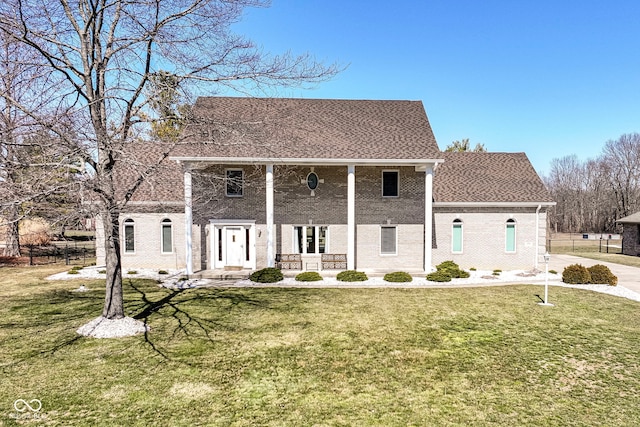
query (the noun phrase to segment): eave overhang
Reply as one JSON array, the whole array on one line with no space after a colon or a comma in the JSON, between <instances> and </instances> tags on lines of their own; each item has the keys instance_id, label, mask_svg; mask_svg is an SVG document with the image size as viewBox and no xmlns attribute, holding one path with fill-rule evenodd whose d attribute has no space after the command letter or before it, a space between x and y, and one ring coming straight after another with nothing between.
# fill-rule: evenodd
<instances>
[{"instance_id":1,"label":"eave overhang","mask_svg":"<svg viewBox=\"0 0 640 427\"><path fill-rule=\"evenodd\" d=\"M545 202L433 202L433 208L442 207L461 207L459 208L468 207L527 207L536 208L539 206L548 207L556 205L556 202L550 202Z\"/></svg>"},{"instance_id":2,"label":"eave overhang","mask_svg":"<svg viewBox=\"0 0 640 427\"><path fill-rule=\"evenodd\" d=\"M278 164L282 165L337 166L355 165L356 166L413 166L417 168L424 168L430 165L436 165L444 162L444 159L350 159L304 158L246 158L240 157L236 158L226 157L190 157L170 156L170 160L186 164L204 163L213 164L246 165L246 164L255 165Z\"/></svg>"}]
</instances>

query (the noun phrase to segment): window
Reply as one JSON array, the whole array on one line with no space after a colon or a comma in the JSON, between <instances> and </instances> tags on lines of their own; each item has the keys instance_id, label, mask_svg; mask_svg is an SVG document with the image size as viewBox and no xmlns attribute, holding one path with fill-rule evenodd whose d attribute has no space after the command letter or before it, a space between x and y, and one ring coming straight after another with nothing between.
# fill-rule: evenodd
<instances>
[{"instance_id":1,"label":"window","mask_svg":"<svg viewBox=\"0 0 640 427\"><path fill-rule=\"evenodd\" d=\"M124 222L124 253L135 253L135 242L134 223L133 219L126 219Z\"/></svg>"},{"instance_id":2,"label":"window","mask_svg":"<svg viewBox=\"0 0 640 427\"><path fill-rule=\"evenodd\" d=\"M506 252L516 252L516 223L514 219L509 219L506 223L506 244L505 248Z\"/></svg>"},{"instance_id":3,"label":"window","mask_svg":"<svg viewBox=\"0 0 640 427\"><path fill-rule=\"evenodd\" d=\"M459 219L454 219L452 226L452 253L463 253L463 222Z\"/></svg>"},{"instance_id":4,"label":"window","mask_svg":"<svg viewBox=\"0 0 640 427\"><path fill-rule=\"evenodd\" d=\"M397 255L397 227L393 226L382 226L381 229L381 246L380 253L386 255Z\"/></svg>"},{"instance_id":5,"label":"window","mask_svg":"<svg viewBox=\"0 0 640 427\"><path fill-rule=\"evenodd\" d=\"M399 171L382 171L382 197L399 197Z\"/></svg>"},{"instance_id":6,"label":"window","mask_svg":"<svg viewBox=\"0 0 640 427\"><path fill-rule=\"evenodd\" d=\"M327 226L296 226L294 229L294 252L303 254L326 253L327 247Z\"/></svg>"},{"instance_id":7,"label":"window","mask_svg":"<svg viewBox=\"0 0 640 427\"><path fill-rule=\"evenodd\" d=\"M172 224L170 219L163 219L161 225L161 237L162 253L173 253L172 234Z\"/></svg>"},{"instance_id":8,"label":"window","mask_svg":"<svg viewBox=\"0 0 640 427\"><path fill-rule=\"evenodd\" d=\"M229 197L243 197L243 170L239 169L230 169L226 171L226 195Z\"/></svg>"},{"instance_id":9,"label":"window","mask_svg":"<svg viewBox=\"0 0 640 427\"><path fill-rule=\"evenodd\" d=\"M309 189L313 191L314 190L318 187L319 180L318 175L314 172L312 172L307 175L307 185Z\"/></svg>"}]
</instances>

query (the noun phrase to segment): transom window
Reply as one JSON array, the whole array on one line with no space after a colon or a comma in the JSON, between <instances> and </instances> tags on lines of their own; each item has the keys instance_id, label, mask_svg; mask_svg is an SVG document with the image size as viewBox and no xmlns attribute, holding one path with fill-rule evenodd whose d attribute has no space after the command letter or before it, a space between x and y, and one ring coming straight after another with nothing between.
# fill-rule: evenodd
<instances>
[{"instance_id":1,"label":"transom window","mask_svg":"<svg viewBox=\"0 0 640 427\"><path fill-rule=\"evenodd\" d=\"M397 226L381 226L380 254L387 255L397 255Z\"/></svg>"},{"instance_id":2,"label":"transom window","mask_svg":"<svg viewBox=\"0 0 640 427\"><path fill-rule=\"evenodd\" d=\"M452 226L452 253L463 253L463 225L462 220L458 219L454 219Z\"/></svg>"},{"instance_id":3,"label":"transom window","mask_svg":"<svg viewBox=\"0 0 640 427\"><path fill-rule=\"evenodd\" d=\"M173 253L172 234L172 223L170 219L166 218L162 220L161 227L161 247L162 253Z\"/></svg>"},{"instance_id":4,"label":"transom window","mask_svg":"<svg viewBox=\"0 0 640 427\"><path fill-rule=\"evenodd\" d=\"M387 170L382 172L382 197L399 197L399 171L395 170L393 171Z\"/></svg>"},{"instance_id":5,"label":"transom window","mask_svg":"<svg viewBox=\"0 0 640 427\"><path fill-rule=\"evenodd\" d=\"M124 253L135 253L135 237L134 220L129 218L124 221Z\"/></svg>"},{"instance_id":6,"label":"transom window","mask_svg":"<svg viewBox=\"0 0 640 427\"><path fill-rule=\"evenodd\" d=\"M229 197L243 197L243 169L226 169L226 195Z\"/></svg>"},{"instance_id":7,"label":"transom window","mask_svg":"<svg viewBox=\"0 0 640 427\"><path fill-rule=\"evenodd\" d=\"M294 226L294 252L302 254L326 253L328 240L327 226Z\"/></svg>"}]
</instances>

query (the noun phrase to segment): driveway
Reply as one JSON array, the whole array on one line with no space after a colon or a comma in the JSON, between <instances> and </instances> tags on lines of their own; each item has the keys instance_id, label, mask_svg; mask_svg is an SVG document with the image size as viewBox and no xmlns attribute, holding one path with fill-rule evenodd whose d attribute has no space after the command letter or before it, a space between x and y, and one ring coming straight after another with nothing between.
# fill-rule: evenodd
<instances>
[{"instance_id":1,"label":"driveway","mask_svg":"<svg viewBox=\"0 0 640 427\"><path fill-rule=\"evenodd\" d=\"M566 266L574 264L580 264L587 267L597 264L601 264L607 266L618 279L618 285L622 286L635 292L640 293L640 268L605 262L595 260L566 254L551 254L549 265L549 269L557 271L560 276ZM537 268L544 269L544 263Z\"/></svg>"}]
</instances>

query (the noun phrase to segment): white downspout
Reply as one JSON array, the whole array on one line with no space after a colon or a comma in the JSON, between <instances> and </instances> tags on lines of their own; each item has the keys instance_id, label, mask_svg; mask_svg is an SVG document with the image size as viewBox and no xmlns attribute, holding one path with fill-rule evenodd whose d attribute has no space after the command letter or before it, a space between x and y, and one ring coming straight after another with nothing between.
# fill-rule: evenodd
<instances>
[{"instance_id":1,"label":"white downspout","mask_svg":"<svg viewBox=\"0 0 640 427\"><path fill-rule=\"evenodd\" d=\"M539 227L540 220L539 219L539 213L541 209L542 205L539 204L536 209L536 216L535 237L535 252L534 269L537 270L539 261Z\"/></svg>"}]
</instances>

